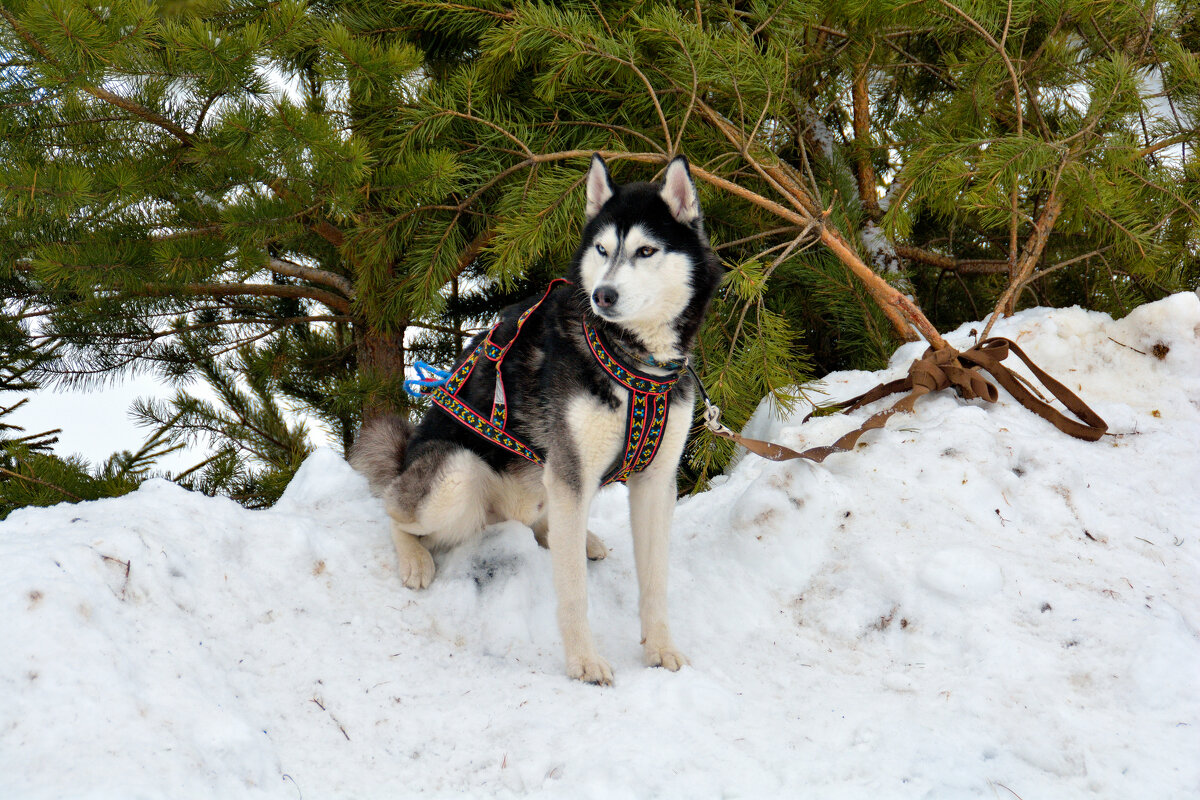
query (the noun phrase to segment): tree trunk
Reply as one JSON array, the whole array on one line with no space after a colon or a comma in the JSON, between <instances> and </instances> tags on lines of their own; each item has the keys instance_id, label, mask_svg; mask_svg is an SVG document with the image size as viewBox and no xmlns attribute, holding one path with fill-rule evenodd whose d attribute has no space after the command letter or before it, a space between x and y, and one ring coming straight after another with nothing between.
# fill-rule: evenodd
<instances>
[{"instance_id":1,"label":"tree trunk","mask_svg":"<svg viewBox=\"0 0 1200 800\"><path fill-rule=\"evenodd\" d=\"M883 216L876 193L876 178L871 158L870 112L867 72L865 65L860 67L852 85L855 170L858 189L862 205L870 220L877 222Z\"/></svg>"},{"instance_id":2,"label":"tree trunk","mask_svg":"<svg viewBox=\"0 0 1200 800\"><path fill-rule=\"evenodd\" d=\"M362 417L364 423L379 416L396 413L403 415L407 410L397 391L404 377L405 358L404 343L405 325L393 334L386 334L365 325L355 326L357 362L360 377L366 390L363 400Z\"/></svg>"}]
</instances>

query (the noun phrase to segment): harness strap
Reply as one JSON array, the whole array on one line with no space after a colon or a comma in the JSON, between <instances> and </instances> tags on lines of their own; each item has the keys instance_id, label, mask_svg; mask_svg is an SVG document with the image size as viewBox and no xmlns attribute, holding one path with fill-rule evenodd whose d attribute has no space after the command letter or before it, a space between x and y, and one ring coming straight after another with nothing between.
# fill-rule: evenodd
<instances>
[{"instance_id":1,"label":"harness strap","mask_svg":"<svg viewBox=\"0 0 1200 800\"><path fill-rule=\"evenodd\" d=\"M512 335L505 344L497 344L493 338L502 323L494 325L457 368L439 381L429 379L422 372L422 380L413 381L419 391L441 409L483 438L538 465L544 465L544 457L533 447L506 430L507 405L502 372L503 360L529 318L545 301L557 286L569 282L562 278L553 280L540 299L521 314ZM605 475L602 485L626 481L630 475L648 468L657 453L669 417L670 399L669 394L680 378L687 360L652 366L675 369L672 374L665 376L649 375L623 363L612 354L601 333L585 320L581 321L584 336L594 357L605 372L629 391L629 409L626 421L626 440L623 453L617 464ZM458 396L482 357L494 362L495 386L491 411L486 414L468 404Z\"/></svg>"},{"instance_id":2,"label":"harness strap","mask_svg":"<svg viewBox=\"0 0 1200 800\"><path fill-rule=\"evenodd\" d=\"M480 346L487 357L495 363L495 385L490 420L493 425L503 428L507 420L507 403L501 367L505 356L518 337L526 321L542 304L559 284L570 283L564 278L556 278L550 282L540 299L521 314L517 321L515 330L506 344L496 345L492 338L499 327L499 323L491 328Z\"/></svg>"},{"instance_id":3,"label":"harness strap","mask_svg":"<svg viewBox=\"0 0 1200 800\"><path fill-rule=\"evenodd\" d=\"M684 363L680 364L673 375L662 377L645 374L624 365L611 354L600 332L584 320L581 324L585 338L597 362L606 373L629 391L629 411L626 423L626 443L622 458L603 479L601 486L616 482L625 482L631 474L642 471L649 466L656 454L669 417L670 402L669 393L681 377Z\"/></svg>"},{"instance_id":4,"label":"harness strap","mask_svg":"<svg viewBox=\"0 0 1200 800\"><path fill-rule=\"evenodd\" d=\"M849 412L894 393L905 391L909 393L889 407L874 414L858 428L842 436L833 445L811 448L802 452L774 443L741 436L720 423L720 408L712 404L696 376L705 404L705 425L716 435L730 440L767 459L781 461L804 458L819 463L831 454L851 450L865 432L883 427L891 416L899 412L911 412L917 399L931 392L952 387L965 399L981 398L994 403L998 397L997 388L978 372L978 368L985 370L1022 405L1069 435L1088 441L1097 441L1107 430L1107 423L1069 389L1042 370L1011 340L995 337L980 342L962 352L949 347L938 350L930 349L911 365L908 377L881 384L855 398L828 406L825 410ZM1015 353L1047 390L1067 408L1076 419L1070 418L1037 397L1024 385L1020 376L1001 363L1011 353Z\"/></svg>"},{"instance_id":5,"label":"harness strap","mask_svg":"<svg viewBox=\"0 0 1200 800\"><path fill-rule=\"evenodd\" d=\"M656 394L666 394L678 381L687 362L680 365L673 374L661 377L650 375L625 366L611 354L600 332L584 319L582 325L584 336L594 356L601 367L616 381L632 391Z\"/></svg>"},{"instance_id":6,"label":"harness strap","mask_svg":"<svg viewBox=\"0 0 1200 800\"><path fill-rule=\"evenodd\" d=\"M518 319L514 333L504 345L497 345L492 338L502 323L496 323L467 357L445 380L442 385L423 384L421 388L433 403L485 439L536 464L542 465L545 461L537 450L506 430L507 416L507 404L501 368L505 356L519 335L526 321L542 305L557 286L569 282L561 278L552 281L539 300L523 312ZM457 396L482 356L495 362L493 403L490 412L486 415Z\"/></svg>"}]
</instances>

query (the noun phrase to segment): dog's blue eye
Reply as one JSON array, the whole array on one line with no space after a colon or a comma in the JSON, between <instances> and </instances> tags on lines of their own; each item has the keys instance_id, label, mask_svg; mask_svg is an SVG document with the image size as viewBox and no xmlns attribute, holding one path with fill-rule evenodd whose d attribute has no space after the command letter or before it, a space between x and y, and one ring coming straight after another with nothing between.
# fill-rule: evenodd
<instances>
[{"instance_id":1,"label":"dog's blue eye","mask_svg":"<svg viewBox=\"0 0 1200 800\"><path fill-rule=\"evenodd\" d=\"M643 246L636 251L636 255L643 258L648 257L652 255L657 252L657 248L655 248L648 246Z\"/></svg>"},{"instance_id":2,"label":"dog's blue eye","mask_svg":"<svg viewBox=\"0 0 1200 800\"><path fill-rule=\"evenodd\" d=\"M607 252L605 248L600 244L596 244L596 249L598 253L602 256L607 256Z\"/></svg>"}]
</instances>

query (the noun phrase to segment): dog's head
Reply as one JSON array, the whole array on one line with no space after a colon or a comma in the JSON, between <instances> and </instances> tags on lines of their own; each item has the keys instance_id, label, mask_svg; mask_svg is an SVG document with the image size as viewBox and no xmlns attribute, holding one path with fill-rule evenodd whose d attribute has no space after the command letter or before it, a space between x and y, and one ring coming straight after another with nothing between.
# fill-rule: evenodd
<instances>
[{"instance_id":1,"label":"dog's head","mask_svg":"<svg viewBox=\"0 0 1200 800\"><path fill-rule=\"evenodd\" d=\"M661 183L614 184L604 161L597 155L593 157L586 183L587 224L573 264L572 278L586 295L593 315L637 335L651 351L687 348L720 278L720 268L705 235L701 210L687 160L681 156L671 161Z\"/></svg>"}]
</instances>

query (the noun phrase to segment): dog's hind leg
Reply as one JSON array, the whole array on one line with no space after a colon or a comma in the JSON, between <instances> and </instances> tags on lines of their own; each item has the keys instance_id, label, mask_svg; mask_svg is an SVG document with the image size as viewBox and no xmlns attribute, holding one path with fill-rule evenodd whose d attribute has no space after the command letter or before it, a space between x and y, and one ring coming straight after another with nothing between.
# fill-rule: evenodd
<instances>
[{"instance_id":1,"label":"dog's hind leg","mask_svg":"<svg viewBox=\"0 0 1200 800\"><path fill-rule=\"evenodd\" d=\"M436 571L430 550L446 549L478 537L487 523L488 496L496 480L495 473L478 457L467 451L445 451L437 450L418 458L383 491L384 506L392 519L392 537L399 561L400 575L405 585L413 589L425 589L432 581Z\"/></svg>"},{"instance_id":2,"label":"dog's hind leg","mask_svg":"<svg viewBox=\"0 0 1200 800\"><path fill-rule=\"evenodd\" d=\"M609 550L604 541L589 529L587 533L586 550L588 560L601 560L607 557ZM549 525L547 516L543 516L531 524L538 546L549 549L548 536L548 529Z\"/></svg>"}]
</instances>

